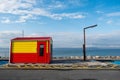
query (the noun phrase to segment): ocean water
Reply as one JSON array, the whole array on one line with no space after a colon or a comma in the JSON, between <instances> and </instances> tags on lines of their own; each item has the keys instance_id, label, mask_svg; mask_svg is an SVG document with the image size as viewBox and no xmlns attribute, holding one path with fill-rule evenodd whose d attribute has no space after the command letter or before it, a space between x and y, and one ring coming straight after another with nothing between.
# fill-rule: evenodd
<instances>
[{"instance_id":1,"label":"ocean water","mask_svg":"<svg viewBox=\"0 0 120 80\"><path fill-rule=\"evenodd\" d=\"M88 48L86 51L86 55L89 56L120 56L120 49L109 49L95 48ZM62 56L60 57L64 56L62 57L67 56L82 56L83 55L83 51L82 48L55 48L53 51L53 56L58 57Z\"/></svg>"},{"instance_id":2,"label":"ocean water","mask_svg":"<svg viewBox=\"0 0 120 80\"><path fill-rule=\"evenodd\" d=\"M0 66L4 64L7 64L9 62L7 61L0 61Z\"/></svg>"},{"instance_id":3,"label":"ocean water","mask_svg":"<svg viewBox=\"0 0 120 80\"><path fill-rule=\"evenodd\" d=\"M73 56L82 56L83 54L82 48L53 48L53 57L60 57ZM120 56L120 49L109 49L95 48L87 48L86 55L89 56ZM1 48L3 49L1 49L0 47L0 56L4 57L8 57L9 55L9 49L8 48L6 49Z\"/></svg>"}]
</instances>

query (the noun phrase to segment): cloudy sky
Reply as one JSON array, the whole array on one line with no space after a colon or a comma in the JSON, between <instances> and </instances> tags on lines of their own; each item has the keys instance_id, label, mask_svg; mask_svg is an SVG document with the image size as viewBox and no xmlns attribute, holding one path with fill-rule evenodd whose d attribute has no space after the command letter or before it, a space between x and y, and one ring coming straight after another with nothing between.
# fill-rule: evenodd
<instances>
[{"instance_id":1,"label":"cloudy sky","mask_svg":"<svg viewBox=\"0 0 120 80\"><path fill-rule=\"evenodd\" d=\"M0 0L0 47L9 47L10 38L11 39L17 37L21 37L22 35L22 31L24 31L24 35L28 37L33 36L37 37L40 36L51 36L53 39L54 43L54 47L75 47L73 48L79 47L77 48L82 47L83 41L83 28L92 25L97 24L98 26L94 28L86 30L87 44L88 47L110 47L119 48L120 46L120 0Z\"/></svg>"}]
</instances>

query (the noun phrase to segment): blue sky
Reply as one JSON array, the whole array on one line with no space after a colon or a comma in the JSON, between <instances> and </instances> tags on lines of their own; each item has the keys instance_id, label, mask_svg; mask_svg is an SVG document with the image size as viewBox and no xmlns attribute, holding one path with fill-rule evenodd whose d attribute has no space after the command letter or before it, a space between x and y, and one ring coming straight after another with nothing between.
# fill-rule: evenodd
<instances>
[{"instance_id":1,"label":"blue sky","mask_svg":"<svg viewBox=\"0 0 120 80\"><path fill-rule=\"evenodd\" d=\"M26 38L27 37L31 37L31 36L35 37L42 36L51 36L53 39L54 43L54 47L74 47L74 48L78 47L82 47L83 41L83 28L92 25L96 24L98 25L96 28L90 29L86 31L87 37L87 46L90 47L109 47L120 48L120 0L0 0L0 47L9 47L10 43L10 39L17 37L21 37L22 35L22 31L24 30Z\"/></svg>"}]
</instances>

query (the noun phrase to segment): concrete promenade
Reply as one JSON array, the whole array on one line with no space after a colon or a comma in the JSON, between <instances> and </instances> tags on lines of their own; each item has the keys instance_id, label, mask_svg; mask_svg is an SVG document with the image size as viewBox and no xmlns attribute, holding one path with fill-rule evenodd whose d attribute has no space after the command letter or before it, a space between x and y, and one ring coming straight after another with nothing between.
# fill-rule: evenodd
<instances>
[{"instance_id":1,"label":"concrete promenade","mask_svg":"<svg viewBox=\"0 0 120 80\"><path fill-rule=\"evenodd\" d=\"M120 70L0 70L0 80L120 80Z\"/></svg>"}]
</instances>

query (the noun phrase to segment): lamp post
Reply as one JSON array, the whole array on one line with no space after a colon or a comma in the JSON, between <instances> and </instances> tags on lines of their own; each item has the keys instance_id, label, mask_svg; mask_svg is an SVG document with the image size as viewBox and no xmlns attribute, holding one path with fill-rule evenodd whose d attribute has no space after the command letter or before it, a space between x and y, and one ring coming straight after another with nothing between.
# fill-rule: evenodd
<instances>
[{"instance_id":1,"label":"lamp post","mask_svg":"<svg viewBox=\"0 0 120 80\"><path fill-rule=\"evenodd\" d=\"M97 26L97 24L95 25L89 26L84 28L83 30L84 34L83 32L84 36L84 40L83 49L83 57L85 62L86 60L86 37L85 30L89 28L92 28Z\"/></svg>"}]
</instances>

